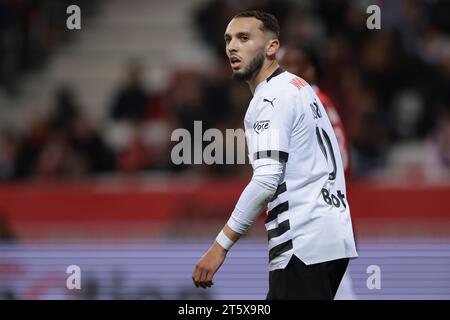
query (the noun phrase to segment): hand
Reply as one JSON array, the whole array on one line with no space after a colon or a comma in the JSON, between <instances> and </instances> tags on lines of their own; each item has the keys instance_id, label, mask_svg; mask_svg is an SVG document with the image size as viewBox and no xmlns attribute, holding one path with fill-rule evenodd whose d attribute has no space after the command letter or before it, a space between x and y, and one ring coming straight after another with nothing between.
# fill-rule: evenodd
<instances>
[{"instance_id":1,"label":"hand","mask_svg":"<svg viewBox=\"0 0 450 320\"><path fill-rule=\"evenodd\" d=\"M223 263L226 257L227 251L220 246L217 242L214 242L207 252L200 258L195 267L192 276L193 281L195 286L198 288L199 286L203 288L211 287L213 284L212 280L214 275Z\"/></svg>"}]
</instances>

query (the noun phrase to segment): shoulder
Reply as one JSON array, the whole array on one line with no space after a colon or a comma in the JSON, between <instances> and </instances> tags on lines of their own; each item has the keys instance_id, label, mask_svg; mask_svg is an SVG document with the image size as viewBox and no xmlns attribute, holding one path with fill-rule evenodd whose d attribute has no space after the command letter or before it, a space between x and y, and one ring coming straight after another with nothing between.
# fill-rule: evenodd
<instances>
[{"instance_id":1,"label":"shoulder","mask_svg":"<svg viewBox=\"0 0 450 320\"><path fill-rule=\"evenodd\" d=\"M287 106L298 107L293 109L301 110L304 102L314 97L314 92L312 88L305 80L298 76L286 71L278 76L270 80L269 84L264 91L260 100L261 103L266 99L272 99L276 98L276 102L284 108Z\"/></svg>"},{"instance_id":2,"label":"shoulder","mask_svg":"<svg viewBox=\"0 0 450 320\"><path fill-rule=\"evenodd\" d=\"M289 99L294 98L300 96L302 91L307 90L308 87L310 87L306 81L300 77L287 71L285 71L275 78L271 79L268 86L267 90L267 94L271 94L280 98Z\"/></svg>"}]
</instances>

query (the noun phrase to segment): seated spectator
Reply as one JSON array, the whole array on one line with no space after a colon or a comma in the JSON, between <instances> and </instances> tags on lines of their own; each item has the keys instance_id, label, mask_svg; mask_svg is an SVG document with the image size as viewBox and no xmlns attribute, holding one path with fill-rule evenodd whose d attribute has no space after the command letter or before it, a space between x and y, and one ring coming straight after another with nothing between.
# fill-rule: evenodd
<instances>
[{"instance_id":1,"label":"seated spectator","mask_svg":"<svg viewBox=\"0 0 450 320\"><path fill-rule=\"evenodd\" d=\"M19 140L13 132L9 130L4 130L0 135L0 181L5 180L10 180L15 177L16 165L19 148Z\"/></svg>"},{"instance_id":2,"label":"seated spectator","mask_svg":"<svg viewBox=\"0 0 450 320\"><path fill-rule=\"evenodd\" d=\"M114 170L115 165L115 157L111 150L107 147L99 133L93 125L89 122L87 118L80 114L78 114L72 120L70 128L70 135L69 137L70 143L74 148L86 161L88 165L88 169L89 173L97 173Z\"/></svg>"},{"instance_id":3,"label":"seated spectator","mask_svg":"<svg viewBox=\"0 0 450 320\"><path fill-rule=\"evenodd\" d=\"M116 120L131 120L138 121L143 119L147 112L147 106L149 102L149 96L143 85L141 76L142 70L141 66L137 62L133 62L128 66L127 75L127 81L122 89L120 89L117 95L114 99L111 112L112 118Z\"/></svg>"}]
</instances>

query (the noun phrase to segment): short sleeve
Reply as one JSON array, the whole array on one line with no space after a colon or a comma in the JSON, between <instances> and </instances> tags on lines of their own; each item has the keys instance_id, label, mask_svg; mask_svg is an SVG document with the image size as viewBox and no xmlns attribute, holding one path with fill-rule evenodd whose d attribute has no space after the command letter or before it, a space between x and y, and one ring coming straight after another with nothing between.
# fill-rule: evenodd
<instances>
[{"instance_id":1,"label":"short sleeve","mask_svg":"<svg viewBox=\"0 0 450 320\"><path fill-rule=\"evenodd\" d=\"M249 156L252 163L259 160L269 158L283 162L287 162L289 157L289 146L296 115L296 102L295 95L289 94L279 94L275 96L260 97L252 118L251 128L248 133Z\"/></svg>"}]
</instances>

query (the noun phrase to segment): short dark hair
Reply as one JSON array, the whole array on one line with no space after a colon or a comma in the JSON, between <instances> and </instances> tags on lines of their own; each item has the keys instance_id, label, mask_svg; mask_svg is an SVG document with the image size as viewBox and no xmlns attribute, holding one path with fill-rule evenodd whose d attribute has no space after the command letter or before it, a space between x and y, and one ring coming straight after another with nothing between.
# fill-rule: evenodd
<instances>
[{"instance_id":1,"label":"short dark hair","mask_svg":"<svg viewBox=\"0 0 450 320\"><path fill-rule=\"evenodd\" d=\"M267 13L261 10L248 10L239 13L234 16L233 19L236 18L240 18L253 17L261 21L262 23L262 31L269 31L273 32L276 36L278 39L280 35L280 30L279 23L277 19L274 15Z\"/></svg>"}]
</instances>

